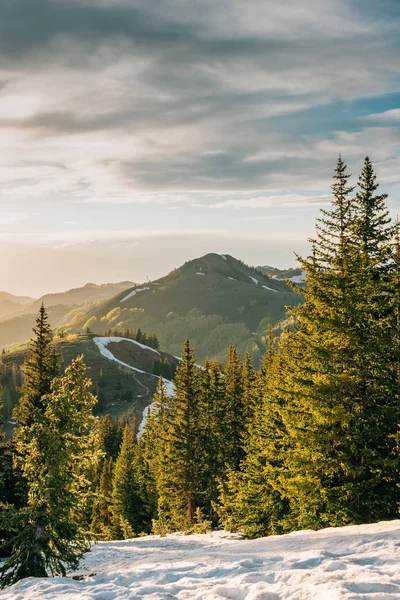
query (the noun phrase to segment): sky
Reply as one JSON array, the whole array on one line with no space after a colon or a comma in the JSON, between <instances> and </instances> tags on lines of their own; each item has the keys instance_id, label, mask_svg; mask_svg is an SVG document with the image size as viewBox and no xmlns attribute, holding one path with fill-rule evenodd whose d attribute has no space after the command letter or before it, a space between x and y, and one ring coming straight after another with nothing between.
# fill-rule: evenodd
<instances>
[{"instance_id":1,"label":"sky","mask_svg":"<svg viewBox=\"0 0 400 600\"><path fill-rule=\"evenodd\" d=\"M211 252L228 253L253 265L295 266L295 253L307 253L307 243L320 209L329 205L331 177L338 154L342 153L356 184L365 154L370 155L393 217L400 213L400 0L279 0L9 0L0 0L0 14L0 290L35 296L93 282L154 279L192 258Z\"/></svg>"}]
</instances>

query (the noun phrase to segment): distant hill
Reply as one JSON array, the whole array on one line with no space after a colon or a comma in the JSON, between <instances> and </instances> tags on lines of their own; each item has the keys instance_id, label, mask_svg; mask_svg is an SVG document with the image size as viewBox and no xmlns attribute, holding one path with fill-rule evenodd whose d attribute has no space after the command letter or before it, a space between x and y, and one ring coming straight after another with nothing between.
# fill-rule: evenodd
<instances>
[{"instance_id":1,"label":"distant hill","mask_svg":"<svg viewBox=\"0 0 400 600\"><path fill-rule=\"evenodd\" d=\"M116 338L106 339L86 334L69 336L65 339L57 340L57 347L62 356L63 368L69 365L78 355L83 354L85 362L88 367L88 375L93 381L93 392L97 395L99 400L96 410L97 414L110 414L115 418L124 415L140 415L145 407L149 405L156 389L158 378L152 371L160 372L159 363L168 369L171 378L179 362L177 358L164 352L158 351L128 339ZM4 365L22 367L27 355L28 348L26 344L23 348L8 351L2 358ZM11 415L13 403L5 406L5 432L10 436L13 426ZM103 353L104 347L108 352Z\"/></svg>"},{"instance_id":2,"label":"distant hill","mask_svg":"<svg viewBox=\"0 0 400 600\"><path fill-rule=\"evenodd\" d=\"M6 319L11 317L19 311L20 311L23 306L33 302L32 298L24 296L16 296L12 294L2 291L0 291L0 320Z\"/></svg>"},{"instance_id":3,"label":"distant hill","mask_svg":"<svg viewBox=\"0 0 400 600\"><path fill-rule=\"evenodd\" d=\"M300 268L278 269L267 265L258 267L258 271L259 270L273 279L284 280L288 279L296 283L303 283L304 271Z\"/></svg>"},{"instance_id":4,"label":"distant hill","mask_svg":"<svg viewBox=\"0 0 400 600\"><path fill-rule=\"evenodd\" d=\"M265 340L268 324L275 325L286 317L286 306L293 306L302 301L302 296L292 291L285 282L271 278L260 270L248 266L229 255L209 254L188 262L156 281L133 287L94 307L71 324L71 331L83 331L87 328L96 333L103 333L110 329L139 328L147 332L155 332L163 349L173 354L179 354L184 340L189 337L194 346L200 361L207 357L224 360L230 343L234 343L242 354L247 351L257 360L265 350Z\"/></svg>"},{"instance_id":5,"label":"distant hill","mask_svg":"<svg viewBox=\"0 0 400 600\"><path fill-rule=\"evenodd\" d=\"M35 321L35 318L40 306L43 302L49 313L51 323L54 328L64 325L64 318L70 324L79 312L84 314L97 303L103 301L128 288L132 288L133 282L122 282L98 285L91 283L79 288L56 294L47 294L36 300L23 297L15 297L4 292L0 292L0 349L25 342L30 338ZM4 302L10 302L6 297L17 298L11 301L12 305L8 313L1 317L1 301L4 294Z\"/></svg>"},{"instance_id":6,"label":"distant hill","mask_svg":"<svg viewBox=\"0 0 400 600\"><path fill-rule=\"evenodd\" d=\"M43 296L26 307L36 313L42 303L47 307L58 305L73 306L91 303L96 303L107 299L135 285L134 282L124 281L124 282L101 284L88 283L84 286L79 288L71 289L65 292L49 294Z\"/></svg>"}]
</instances>

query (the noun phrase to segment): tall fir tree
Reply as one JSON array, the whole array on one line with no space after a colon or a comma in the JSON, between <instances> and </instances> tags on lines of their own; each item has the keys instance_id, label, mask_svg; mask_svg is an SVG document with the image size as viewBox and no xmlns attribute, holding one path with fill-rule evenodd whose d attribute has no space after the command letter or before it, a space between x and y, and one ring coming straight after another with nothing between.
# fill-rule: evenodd
<instances>
[{"instance_id":1,"label":"tall fir tree","mask_svg":"<svg viewBox=\"0 0 400 600\"><path fill-rule=\"evenodd\" d=\"M229 470L227 478L220 483L220 498L219 513L222 526L231 531L240 531L248 537L255 537L281 533L282 529L281 521L287 510L287 503L281 497L276 487L276 471L282 464L288 441L279 413L280 394L279 383L281 373L285 371L287 358L284 351L286 337L282 336L279 350L269 328L267 351L263 358L261 367L253 384L253 395L256 399L251 417L248 423L248 433L245 446L246 454L242 462L240 471Z\"/></svg>"},{"instance_id":2,"label":"tall fir tree","mask_svg":"<svg viewBox=\"0 0 400 600\"><path fill-rule=\"evenodd\" d=\"M163 516L176 529L184 529L194 522L196 509L200 505L202 500L201 496L202 450L201 446L199 408L201 374L196 362L195 354L187 339L183 346L182 358L174 379L175 393L170 403L169 420L166 431L165 452L163 457L164 471L158 485L159 501L159 508Z\"/></svg>"},{"instance_id":3,"label":"tall fir tree","mask_svg":"<svg viewBox=\"0 0 400 600\"><path fill-rule=\"evenodd\" d=\"M167 395L164 381L160 376L156 391L146 419L143 433L139 438L138 444L144 464L143 471L143 478L145 478L145 487L148 504L151 516L156 522L164 519L163 499L163 491L166 485L166 479L168 475L167 441L168 435L168 429L170 422L170 399Z\"/></svg>"},{"instance_id":4,"label":"tall fir tree","mask_svg":"<svg viewBox=\"0 0 400 600\"><path fill-rule=\"evenodd\" d=\"M135 445L130 427L127 424L124 429L122 442L120 452L116 461L114 469L112 499L112 530L115 537L122 539L132 537L142 531L143 507L140 495L140 491L135 471Z\"/></svg>"},{"instance_id":5,"label":"tall fir tree","mask_svg":"<svg viewBox=\"0 0 400 600\"><path fill-rule=\"evenodd\" d=\"M92 508L91 523L91 531L98 535L103 539L112 539L112 505L113 501L112 497L113 487L113 460L111 456L106 456L102 462L102 468Z\"/></svg>"},{"instance_id":6,"label":"tall fir tree","mask_svg":"<svg viewBox=\"0 0 400 600\"><path fill-rule=\"evenodd\" d=\"M13 532L11 557L0 569L0 582L3 587L29 576L44 577L50 575L66 575L66 568L76 568L82 555L88 548L88 540L79 523L80 506L84 498L87 484L79 475L83 463L91 460L91 448L88 444L88 434L94 423L93 410L96 399L89 391L92 382L86 378L86 368L81 355L67 368L63 377L58 377L53 380L50 393L44 395L34 407L32 416L26 415L25 424L19 426L15 443L16 451L15 461L20 468L28 490L27 506L18 511L9 506L2 516L7 529Z\"/></svg>"},{"instance_id":7,"label":"tall fir tree","mask_svg":"<svg viewBox=\"0 0 400 600\"><path fill-rule=\"evenodd\" d=\"M239 467L240 463L244 456L244 448L246 433L246 422L247 410L244 399L243 366L237 350L232 344L228 352L226 368L224 374L224 382L225 392L223 401L219 406L219 422L221 430L219 435L220 441L220 461L226 466L236 471Z\"/></svg>"},{"instance_id":8,"label":"tall fir tree","mask_svg":"<svg viewBox=\"0 0 400 600\"><path fill-rule=\"evenodd\" d=\"M221 458L219 447L221 440L220 435L223 431L220 425L220 407L224 401L225 387L220 365L215 361L211 362L206 361L201 376L200 398L199 407L200 430L199 434L201 439L202 455L201 468L202 466L201 479L202 496L201 505L202 512L215 526L218 522L218 517L216 513L216 506L218 502L219 492L218 488L219 478L224 477L226 467Z\"/></svg>"},{"instance_id":9,"label":"tall fir tree","mask_svg":"<svg viewBox=\"0 0 400 600\"><path fill-rule=\"evenodd\" d=\"M287 528L310 527L356 523L392 517L395 513L394 491L395 485L393 443L393 423L396 417L391 375L390 307L388 285L388 266L390 262L390 232L382 197L374 196L375 182L368 159L360 181L360 192L353 200L344 163L339 159L335 175L333 207L330 211L324 211L317 225L317 237L312 242L312 254L301 262L306 273L305 303L294 310L297 329L288 339L286 350L290 360L281 382L280 394L282 398L280 414L290 442L286 449L283 465L275 473L280 493L290 504L290 510L284 521Z\"/></svg>"},{"instance_id":10,"label":"tall fir tree","mask_svg":"<svg viewBox=\"0 0 400 600\"><path fill-rule=\"evenodd\" d=\"M37 414L43 410L43 398L50 392L51 382L60 373L59 356L55 346L52 344L53 338L53 334L48 321L48 315L42 303L36 321L36 325L33 329L35 336L31 341L28 358L25 365L25 378L22 390L22 396L13 413L18 425L27 426L33 423Z\"/></svg>"}]
</instances>

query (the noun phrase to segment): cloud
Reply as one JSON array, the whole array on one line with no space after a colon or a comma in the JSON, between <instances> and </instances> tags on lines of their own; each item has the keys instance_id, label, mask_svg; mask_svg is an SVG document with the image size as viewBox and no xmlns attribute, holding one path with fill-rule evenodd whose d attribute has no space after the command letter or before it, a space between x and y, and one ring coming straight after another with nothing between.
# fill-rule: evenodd
<instances>
[{"instance_id":1,"label":"cloud","mask_svg":"<svg viewBox=\"0 0 400 600\"><path fill-rule=\"evenodd\" d=\"M372 121L376 123L382 123L386 124L391 123L396 123L400 122L400 108L396 108L380 113L371 114L366 116L365 119L369 121Z\"/></svg>"},{"instance_id":2,"label":"cloud","mask_svg":"<svg viewBox=\"0 0 400 600\"><path fill-rule=\"evenodd\" d=\"M29 219L29 215L25 213L7 212L0 212L0 225L10 225L19 223L25 221Z\"/></svg>"},{"instance_id":3,"label":"cloud","mask_svg":"<svg viewBox=\"0 0 400 600\"><path fill-rule=\"evenodd\" d=\"M317 196L306 196L298 194L288 194L284 195L265 196L237 199L230 199L211 205L214 208L268 208L272 207L289 208L299 208L320 206L325 206L329 203L331 196L327 195Z\"/></svg>"},{"instance_id":4,"label":"cloud","mask_svg":"<svg viewBox=\"0 0 400 600\"><path fill-rule=\"evenodd\" d=\"M45 225L32 220L33 235L46 236L47 231L59 231L58 219L92 224L99 235L116 220L130 218L144 227L149 221L157 231L163 219L167 228L175 216L183 229L191 229L194 211L202 207L269 209L309 209L324 204L337 154L341 151L355 173L360 169L363 155L370 152L386 182L395 185L398 179L391 171L400 154L396 106L388 101L400 88L399 1L385 0L378 7L358 0L289 0L279 3L268 0L201 0L191 3L183 0L1 0L0 5L0 131L5 149L0 159L0 203L22 213L43 214L48 221ZM225 227L234 227L233 218Z\"/></svg>"}]
</instances>

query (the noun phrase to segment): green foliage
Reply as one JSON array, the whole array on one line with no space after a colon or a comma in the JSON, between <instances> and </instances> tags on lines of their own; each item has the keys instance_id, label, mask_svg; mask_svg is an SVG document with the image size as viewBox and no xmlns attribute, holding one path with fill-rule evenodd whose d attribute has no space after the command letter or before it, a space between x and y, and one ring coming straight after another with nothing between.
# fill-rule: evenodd
<instances>
[{"instance_id":1,"label":"green foliage","mask_svg":"<svg viewBox=\"0 0 400 600\"><path fill-rule=\"evenodd\" d=\"M384 196L376 195L375 178L370 161L366 159L356 198L351 200L345 164L339 159L335 175L333 209L324 213L317 225L317 237L313 242L311 256L301 262L307 273L306 303L294 310L298 329L289 336L285 349L288 356L288 366L281 378L280 392L281 404L279 411L288 439L283 462L275 470L274 477L279 479L279 491L289 501L290 509L284 520L286 528L304 528L365 522L396 517L396 477L397 461L395 439L399 417L399 398L394 345L395 319L393 308L393 288L391 283L393 231L384 204Z\"/></svg>"},{"instance_id":2,"label":"green foliage","mask_svg":"<svg viewBox=\"0 0 400 600\"><path fill-rule=\"evenodd\" d=\"M59 356L55 348L52 344L53 336L48 320L47 313L42 303L36 322L36 327L32 328L35 335L31 343L28 360L25 365L25 379L22 391L22 396L17 407L14 409L14 416L20 426L28 426L34 422L36 416L39 416L44 409L44 398L50 391L51 382L59 373Z\"/></svg>"},{"instance_id":3,"label":"green foliage","mask_svg":"<svg viewBox=\"0 0 400 600\"><path fill-rule=\"evenodd\" d=\"M130 339L134 340L141 344L157 350L161 347L158 339L155 333L146 333L142 331L139 327L136 331L128 328L123 329L113 328L115 329L110 329L106 332L106 336L114 337L118 337ZM123 325L123 321L117 325L122 328ZM94 325L94 321L91 325Z\"/></svg>"},{"instance_id":4,"label":"green foliage","mask_svg":"<svg viewBox=\"0 0 400 600\"><path fill-rule=\"evenodd\" d=\"M18 391L22 383L22 375L21 370L18 364L3 362L0 361L0 413L3 415L4 419L10 419L12 415L12 411L19 397L19 393Z\"/></svg>"},{"instance_id":5,"label":"green foliage","mask_svg":"<svg viewBox=\"0 0 400 600\"><path fill-rule=\"evenodd\" d=\"M85 377L86 368L82 357L78 357L66 370L64 376L55 378L51 385L51 391L40 398L40 402L32 403L32 413L22 412L24 419L15 435L15 462L20 468L28 489L27 506L18 511L7 505L2 517L5 528L13 532L11 557L0 570L2 586L9 585L27 576L65 575L67 567L77 567L79 559L88 548L87 537L80 527L79 514L86 495L87 481L80 476L84 464L91 461L92 451L88 443L88 434L94 423L92 412L96 399L88 390L92 382ZM25 387L29 398L36 398L32 383ZM31 367L39 386L43 381ZM46 356L44 343L41 354Z\"/></svg>"},{"instance_id":6,"label":"green foliage","mask_svg":"<svg viewBox=\"0 0 400 600\"><path fill-rule=\"evenodd\" d=\"M186 341L182 353L182 360L176 372L174 381L175 389L175 394L169 405L169 420L167 424L167 438L164 447L163 472L159 474L158 490L159 498L159 506L167 515L175 527L184 527L193 521L195 509L199 501L201 465L201 450L199 432L200 373L196 363L196 357L188 341Z\"/></svg>"},{"instance_id":7,"label":"green foliage","mask_svg":"<svg viewBox=\"0 0 400 600\"><path fill-rule=\"evenodd\" d=\"M126 426L123 433L123 437L120 451L114 467L112 498L112 503L111 507L112 515L112 529L113 535L119 539L123 539L132 537L143 531L146 519L145 508L141 496L141 492L135 469L135 446L129 426Z\"/></svg>"}]
</instances>

